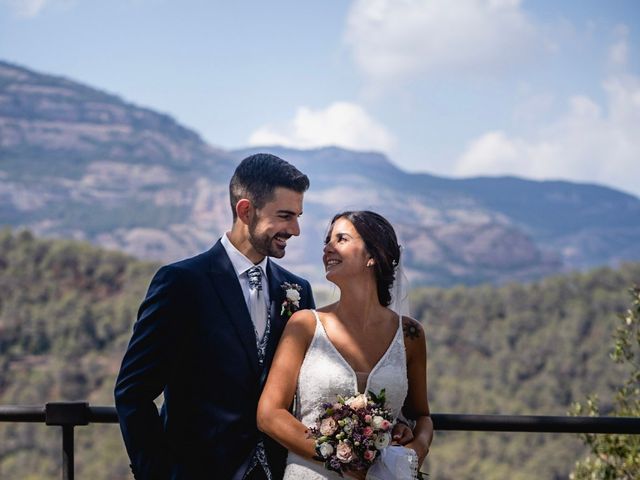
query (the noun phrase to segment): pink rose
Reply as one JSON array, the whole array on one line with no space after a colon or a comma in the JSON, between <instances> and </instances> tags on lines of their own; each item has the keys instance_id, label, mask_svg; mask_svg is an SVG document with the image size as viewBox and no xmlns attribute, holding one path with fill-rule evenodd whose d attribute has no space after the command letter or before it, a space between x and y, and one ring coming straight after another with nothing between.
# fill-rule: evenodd
<instances>
[{"instance_id":1,"label":"pink rose","mask_svg":"<svg viewBox=\"0 0 640 480\"><path fill-rule=\"evenodd\" d=\"M363 435L368 438L372 436L374 431L373 430L371 427L365 427L362 432Z\"/></svg>"},{"instance_id":2,"label":"pink rose","mask_svg":"<svg viewBox=\"0 0 640 480\"><path fill-rule=\"evenodd\" d=\"M344 442L339 442L336 451L336 456L340 462L345 463L350 463L353 458L353 451L351 447L348 443Z\"/></svg>"},{"instance_id":3,"label":"pink rose","mask_svg":"<svg viewBox=\"0 0 640 480\"><path fill-rule=\"evenodd\" d=\"M336 432L338 426L336 421L331 416L322 420L319 430L322 435L329 436Z\"/></svg>"},{"instance_id":4,"label":"pink rose","mask_svg":"<svg viewBox=\"0 0 640 480\"><path fill-rule=\"evenodd\" d=\"M368 415L365 415L364 419L366 423L370 424L372 421L372 416L370 414L366 414Z\"/></svg>"},{"instance_id":5,"label":"pink rose","mask_svg":"<svg viewBox=\"0 0 640 480\"><path fill-rule=\"evenodd\" d=\"M364 459L367 461L373 461L376 456L377 452L373 450L366 450L364 453Z\"/></svg>"},{"instance_id":6,"label":"pink rose","mask_svg":"<svg viewBox=\"0 0 640 480\"><path fill-rule=\"evenodd\" d=\"M389 421L385 419L381 422L380 427L382 430L386 431L390 429L392 425Z\"/></svg>"}]
</instances>

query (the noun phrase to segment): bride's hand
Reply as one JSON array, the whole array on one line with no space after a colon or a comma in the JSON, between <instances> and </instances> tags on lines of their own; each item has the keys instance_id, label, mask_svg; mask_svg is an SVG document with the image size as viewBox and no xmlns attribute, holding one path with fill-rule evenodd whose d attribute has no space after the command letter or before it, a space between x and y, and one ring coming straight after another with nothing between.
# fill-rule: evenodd
<instances>
[{"instance_id":1,"label":"bride's hand","mask_svg":"<svg viewBox=\"0 0 640 480\"><path fill-rule=\"evenodd\" d=\"M396 423L393 428L392 433L392 445L406 445L414 439L414 436L412 431L406 424L402 423Z\"/></svg>"}]
</instances>

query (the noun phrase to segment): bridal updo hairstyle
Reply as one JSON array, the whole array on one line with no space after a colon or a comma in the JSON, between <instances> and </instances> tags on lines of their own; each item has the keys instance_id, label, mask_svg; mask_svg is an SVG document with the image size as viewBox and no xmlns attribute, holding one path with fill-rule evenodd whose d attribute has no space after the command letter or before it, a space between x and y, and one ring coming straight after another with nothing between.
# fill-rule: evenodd
<instances>
[{"instance_id":1,"label":"bridal updo hairstyle","mask_svg":"<svg viewBox=\"0 0 640 480\"><path fill-rule=\"evenodd\" d=\"M366 211L347 211L334 215L330 225L330 231L337 219L344 218L350 221L364 241L367 251L375 261L373 267L376 279L378 299L381 305L388 306L391 302L391 296L390 289L395 279L395 268L399 262L401 253L396 234L390 223L382 216L374 212Z\"/></svg>"}]
</instances>

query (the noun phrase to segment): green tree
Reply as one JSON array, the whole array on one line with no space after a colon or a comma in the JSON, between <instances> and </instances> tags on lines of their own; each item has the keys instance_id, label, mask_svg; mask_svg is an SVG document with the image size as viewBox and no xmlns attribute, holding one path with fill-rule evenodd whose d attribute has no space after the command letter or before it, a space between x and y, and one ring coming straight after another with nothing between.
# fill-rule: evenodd
<instances>
[{"instance_id":1,"label":"green tree","mask_svg":"<svg viewBox=\"0 0 640 480\"><path fill-rule=\"evenodd\" d=\"M570 478L576 480L605 480L640 479L640 435L603 435L587 434L583 437L591 452L587 458L576 463L575 469ZM640 287L636 286L630 290L632 297L632 305L620 318L621 322L614 335L615 343L611 357L616 363L625 365L630 371L623 385L618 388L612 410L609 415L629 417L640 417ZM587 414L593 416L600 415L601 408L597 397L589 397L585 405L577 404L573 411L579 415Z\"/></svg>"}]
</instances>

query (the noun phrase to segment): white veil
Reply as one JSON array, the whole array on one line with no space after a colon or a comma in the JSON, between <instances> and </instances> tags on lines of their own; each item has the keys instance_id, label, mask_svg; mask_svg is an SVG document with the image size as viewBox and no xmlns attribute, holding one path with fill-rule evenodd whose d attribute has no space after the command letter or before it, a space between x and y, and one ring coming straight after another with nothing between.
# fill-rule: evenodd
<instances>
[{"instance_id":1,"label":"white veil","mask_svg":"<svg viewBox=\"0 0 640 480\"><path fill-rule=\"evenodd\" d=\"M394 282L390 288L391 302L388 307L399 315L402 316L410 316L410 307L408 295L408 289L409 283L403 267L404 261L403 261L405 250L401 245L400 248L400 259L398 263L395 267L395 278Z\"/></svg>"}]
</instances>

